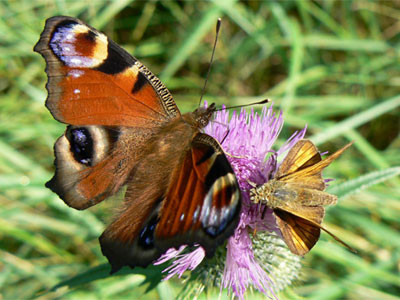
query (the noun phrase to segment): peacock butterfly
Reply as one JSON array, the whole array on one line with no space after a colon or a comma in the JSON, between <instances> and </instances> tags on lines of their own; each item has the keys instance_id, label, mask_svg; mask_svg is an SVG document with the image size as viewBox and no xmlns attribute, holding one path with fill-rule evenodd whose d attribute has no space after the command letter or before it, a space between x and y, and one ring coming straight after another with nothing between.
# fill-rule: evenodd
<instances>
[{"instance_id":1,"label":"peacock butterfly","mask_svg":"<svg viewBox=\"0 0 400 300\"><path fill-rule=\"evenodd\" d=\"M106 36L78 19L65 16L48 18L40 39L33 49L44 57L46 64L48 98L45 104L56 120L68 124L65 132L54 144L56 174L46 185L68 205L76 209L83 210L100 202L120 190L122 186L127 186L123 205L118 215L99 237L102 253L106 256L115 272L125 265L145 267L158 258L169 248L197 244L201 245L209 257L213 255L217 246L224 242L233 232L238 222L241 203L241 193L233 170L218 142L212 137L201 131L209 122L215 109L214 103L207 108L201 107L190 113L181 114L167 88L151 71Z\"/></svg>"}]
</instances>

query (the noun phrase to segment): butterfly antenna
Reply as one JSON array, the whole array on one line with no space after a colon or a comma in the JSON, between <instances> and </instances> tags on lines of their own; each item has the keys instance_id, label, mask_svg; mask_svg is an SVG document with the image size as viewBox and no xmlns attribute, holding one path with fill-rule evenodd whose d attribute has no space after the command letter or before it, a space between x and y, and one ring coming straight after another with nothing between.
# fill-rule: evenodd
<instances>
[{"instance_id":1,"label":"butterfly antenna","mask_svg":"<svg viewBox=\"0 0 400 300\"><path fill-rule=\"evenodd\" d=\"M270 102L270 100L269 99L265 99L260 101L259 101L243 105L231 106L232 107L219 108L215 110L218 111L229 109L240 108L249 106L256 105L264 104Z\"/></svg>"},{"instance_id":2,"label":"butterfly antenna","mask_svg":"<svg viewBox=\"0 0 400 300\"><path fill-rule=\"evenodd\" d=\"M213 48L211 57L209 65L208 70L204 84L199 102L199 106L201 105L202 99L204 95L206 87L211 69L213 61L217 43L218 38L221 25L221 18L218 18L216 26L216 35Z\"/></svg>"}]
</instances>

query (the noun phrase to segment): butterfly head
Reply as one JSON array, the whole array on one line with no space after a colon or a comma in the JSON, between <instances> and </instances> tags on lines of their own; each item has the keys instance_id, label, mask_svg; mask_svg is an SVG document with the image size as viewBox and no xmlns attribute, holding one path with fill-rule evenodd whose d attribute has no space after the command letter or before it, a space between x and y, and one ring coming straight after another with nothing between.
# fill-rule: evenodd
<instances>
[{"instance_id":1,"label":"butterfly head","mask_svg":"<svg viewBox=\"0 0 400 300\"><path fill-rule=\"evenodd\" d=\"M200 128L203 128L207 126L212 116L216 109L215 104L216 103L212 103L210 106L206 107L200 107L196 109L193 113L193 118L195 122L195 125Z\"/></svg>"}]
</instances>

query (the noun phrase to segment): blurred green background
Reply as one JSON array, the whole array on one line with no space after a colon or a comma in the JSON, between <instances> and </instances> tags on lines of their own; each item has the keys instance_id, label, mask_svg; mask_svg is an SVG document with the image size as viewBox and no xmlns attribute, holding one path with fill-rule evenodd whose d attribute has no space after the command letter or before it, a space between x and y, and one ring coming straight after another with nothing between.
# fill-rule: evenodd
<instances>
[{"instance_id":1,"label":"blurred green background","mask_svg":"<svg viewBox=\"0 0 400 300\"><path fill-rule=\"evenodd\" d=\"M400 299L400 180L397 176L400 172L400 1L268 1L262 2L216 1L202 2L162 1L141 2L125 0L113 1L34 1L0 1L0 299L76 299L80 297L87 299L174 299L182 286L179 280L164 282L146 293L146 285L142 285L143 276L126 269L119 275L104 278L109 270L97 239L118 204L116 200L109 200L86 211L74 211L43 185L53 174L53 143L63 133L65 126L55 121L45 107L45 63L41 56L32 51L47 18L56 15L68 15L78 17L107 34L158 75L169 88L182 112L188 112L196 107L207 70L213 42L216 19L222 16L223 22L215 60L208 84L205 100L236 106L267 97L274 101L276 110L284 110L285 125L279 143L308 123L308 136L323 150L332 152L353 139L356 144L324 172L325 176L337 179L331 185L331 192L342 196L337 206L328 208L325 225L357 250L358 254L349 253L324 233L315 248L305 257L300 278L293 286L280 295L282 299ZM210 299L218 296L219 289L212 289L201 296ZM159 269L149 269L147 277L158 279ZM247 293L247 299L264 298L259 294ZM67 284L48 292L57 284L72 278ZM85 276L73 277L86 272Z\"/></svg>"}]
</instances>

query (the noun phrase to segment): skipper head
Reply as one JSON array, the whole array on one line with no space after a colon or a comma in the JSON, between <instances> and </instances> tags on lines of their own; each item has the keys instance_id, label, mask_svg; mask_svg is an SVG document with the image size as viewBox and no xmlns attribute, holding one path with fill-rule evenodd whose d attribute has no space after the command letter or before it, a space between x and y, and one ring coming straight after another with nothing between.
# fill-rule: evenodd
<instances>
[{"instance_id":1,"label":"skipper head","mask_svg":"<svg viewBox=\"0 0 400 300\"><path fill-rule=\"evenodd\" d=\"M266 205L268 205L270 196L272 191L270 184L266 183L265 184L255 187L250 190L250 200L254 203L256 204L259 203Z\"/></svg>"}]
</instances>

